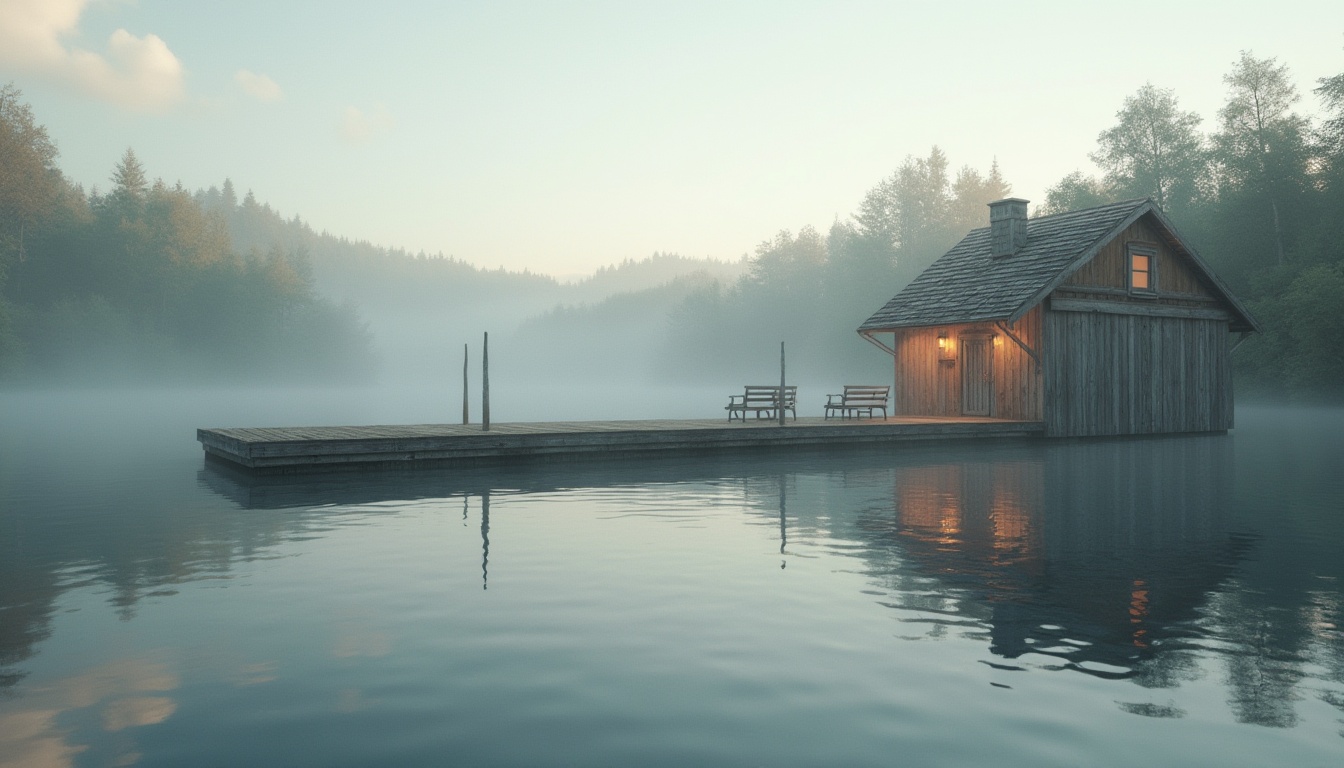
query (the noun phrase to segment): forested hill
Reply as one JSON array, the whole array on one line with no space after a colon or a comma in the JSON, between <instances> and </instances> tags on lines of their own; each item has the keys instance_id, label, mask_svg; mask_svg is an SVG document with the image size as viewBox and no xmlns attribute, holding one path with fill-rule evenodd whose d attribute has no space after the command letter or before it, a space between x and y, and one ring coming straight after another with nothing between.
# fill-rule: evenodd
<instances>
[{"instance_id":1,"label":"forested hill","mask_svg":"<svg viewBox=\"0 0 1344 768\"><path fill-rule=\"evenodd\" d=\"M256 200L251 189L239 201L233 181L226 179L221 186L196 192L195 197L204 210L222 217L235 250L263 252L278 248L285 252L303 252L311 263L316 290L333 300L351 300L359 307L375 311L405 311L409 308L441 305L445 302L479 301L482 297L523 309L524 315L513 322L555 306L599 302L614 294L651 289L691 274L705 273L732 283L743 271L746 265L656 252L646 259L628 259L575 282L562 282L546 274L480 268L452 255L416 253L316 231L299 217L285 218L280 212Z\"/></svg>"},{"instance_id":2,"label":"forested hill","mask_svg":"<svg viewBox=\"0 0 1344 768\"><path fill-rule=\"evenodd\" d=\"M1121 101L1112 126L1098 126L1096 149L1087 157L1101 173L1071 172L1050 188L1034 214L1049 214L1142 196L1153 199L1259 320L1265 332L1252 336L1232 357L1242 395L1303 400L1344 399L1344 74L1319 78L1312 94L1299 93L1285 63L1243 52L1223 77L1224 104L1209 118L1181 108L1177 93L1149 83ZM776 364L779 340L789 342L791 370L818 381L886 380L889 360L859 341L852 330L969 229L988 225L985 203L1010 192L995 166L986 175L966 166L954 173L946 156L936 147L925 157L911 157L867 193L856 211L823 233L809 226L762 241L737 284L701 286L689 291L659 328L647 365L661 378L739 380L768 375ZM592 308L590 320L572 314L554 318L555 324L584 329L582 340L571 341L577 352L600 349L603 328L617 347L626 330L608 306Z\"/></svg>"},{"instance_id":3,"label":"forested hill","mask_svg":"<svg viewBox=\"0 0 1344 768\"><path fill-rule=\"evenodd\" d=\"M231 182L195 193L150 177L132 149L113 165L108 190L87 192L60 173L57 149L15 87L5 85L0 96L0 381L92 383L312 381L335 382L370 379L400 359L419 360L445 343L477 338L482 330L511 331L528 319L554 309L599 303L614 293L647 291L682 277L733 280L745 265L664 254L623 262L573 284L535 273L482 269L452 257L410 253L316 231L298 217L286 218L248 192L240 201Z\"/></svg>"},{"instance_id":4,"label":"forested hill","mask_svg":"<svg viewBox=\"0 0 1344 768\"><path fill-rule=\"evenodd\" d=\"M434 301L457 300L483 292L535 297L539 300L555 295L559 284L548 275L481 269L463 261L441 255L415 254L325 232L316 232L298 216L287 218L267 204L259 203L250 189L240 201L231 180L226 179L221 187L196 192L195 197L205 211L219 216L224 222L234 248L243 253L276 249L303 254L312 265L315 288L322 294L336 300L350 300L362 308L402 307Z\"/></svg>"},{"instance_id":5,"label":"forested hill","mask_svg":"<svg viewBox=\"0 0 1344 768\"><path fill-rule=\"evenodd\" d=\"M277 250L296 255L310 268L316 294L356 309L364 319L387 379L442 380L459 358L448 359L448 350L477 342L484 330L495 333L498 365L512 365L520 376L591 376L598 369L582 362L593 347L640 349L661 345L669 311L694 287L734 283L747 267L744 261L726 262L658 252L644 259L626 259L577 281L563 282L544 274L480 268L460 259L440 254L414 253L316 231L299 217L286 218L248 191L239 201L234 184L227 178L222 185L194 194L203 210L223 221L235 249L258 254ZM603 364L609 376L642 377L649 367L640 352L621 356L622 365ZM636 328L647 331L640 345L624 345Z\"/></svg>"},{"instance_id":6,"label":"forested hill","mask_svg":"<svg viewBox=\"0 0 1344 768\"><path fill-rule=\"evenodd\" d=\"M987 225L986 204L1012 191L1000 168L955 167L939 147L908 159L864 194L855 212L821 231L809 224L765 238L743 261L717 262L662 254L617 265L568 284L544 275L480 269L455 258L407 253L315 232L297 217L286 219L248 193L239 201L232 184L196 193L149 180L131 151L115 166L109 192L91 195L62 178L51 142L11 86L0 93L0 376L116 371L171 375L184 370L239 376L309 375L333 381L368 375L375 353L400 373L444 381L461 365L461 347L492 331L492 365L519 382L550 381L558 376L728 384L772 380L781 339L789 348L789 372L808 382L886 381L890 359L863 343L853 329L970 229ZM1077 209L1118 199L1152 197L1265 328L1233 356L1240 392L1301 399L1344 398L1344 74L1320 78L1313 94L1299 94L1285 64L1244 53L1223 77L1224 105L1209 119L1181 108L1177 93L1148 83L1120 102L1113 126L1100 126L1091 162L1101 173L1071 172L1050 188L1035 214Z\"/></svg>"},{"instance_id":7,"label":"forested hill","mask_svg":"<svg viewBox=\"0 0 1344 768\"><path fill-rule=\"evenodd\" d=\"M57 149L13 86L0 87L0 377L10 381L79 383L103 386L111 383L226 382L269 380L347 381L372 378L377 360L370 336L353 308L324 299L314 290L310 265L302 252L278 247L243 254L233 247L222 219L205 210L183 187L150 180L131 149L114 165L107 193L89 192L65 179L57 164Z\"/></svg>"}]
</instances>

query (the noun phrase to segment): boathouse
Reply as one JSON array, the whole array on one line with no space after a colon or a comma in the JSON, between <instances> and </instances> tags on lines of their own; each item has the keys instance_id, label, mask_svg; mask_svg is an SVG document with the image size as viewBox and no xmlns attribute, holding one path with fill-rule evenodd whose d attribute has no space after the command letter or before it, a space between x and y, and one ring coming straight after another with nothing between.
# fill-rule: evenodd
<instances>
[{"instance_id":1,"label":"boathouse","mask_svg":"<svg viewBox=\"0 0 1344 768\"><path fill-rule=\"evenodd\" d=\"M1259 327L1253 318L1150 199L1131 200L1060 214L1028 218L1026 200L1012 198L990 203L990 227L973 230L859 327L858 332L893 356L895 364L894 415L942 417L977 416L1044 422L1046 436L1088 436L1223 431L1233 426L1232 349Z\"/></svg>"}]
</instances>

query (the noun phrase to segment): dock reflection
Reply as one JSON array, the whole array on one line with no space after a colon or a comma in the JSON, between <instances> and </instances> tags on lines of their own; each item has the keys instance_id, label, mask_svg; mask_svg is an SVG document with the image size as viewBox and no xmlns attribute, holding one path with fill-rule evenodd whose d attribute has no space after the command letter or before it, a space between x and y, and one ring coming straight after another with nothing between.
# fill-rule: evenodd
<instances>
[{"instance_id":1,"label":"dock reflection","mask_svg":"<svg viewBox=\"0 0 1344 768\"><path fill-rule=\"evenodd\" d=\"M778 518L780 569L786 568L789 541L831 534L862 541L866 568L901 609L917 612L934 635L959 627L983 632L991 653L1007 661L1052 657L1057 665L1101 677L1134 678L1146 685L1165 686L1180 678L1185 652L1204 637L1207 627L1201 621L1210 596L1221 591L1256 540L1232 527L1233 440L1225 435L1182 438L1018 445L969 450L965 447L748 457L535 465L428 472L420 470L285 477L251 475L210 463L200 472L199 483L247 508L334 507L400 499L464 496L480 502L482 589L489 588L490 496L552 492L569 489L740 479L750 508ZM791 498L793 485L811 476L828 488L822 506ZM873 490L885 488L885 503L873 504Z\"/></svg>"},{"instance_id":2,"label":"dock reflection","mask_svg":"<svg viewBox=\"0 0 1344 768\"><path fill-rule=\"evenodd\" d=\"M207 461L197 473L192 494L121 509L115 525L64 525L31 515L0 564L0 688L18 683L17 667L48 636L54 602L71 583L69 567L114 587L115 605L130 620L139 597L197 578L225 578L235 562L261 556L298 534L313 535L314 523L369 504L423 499L460 500L464 526L480 506L480 589L489 590L492 546L506 554L510 542L492 530L491 506L504 515L504 497L594 488L638 488L708 482L742 488L740 510L778 539L779 570L836 542L827 552L857 562L887 610L897 611L909 639L958 633L983 639L994 663L1010 668L1062 669L1154 687L1178 686L1213 656L1224 671L1229 704L1240 722L1292 726L1308 664L1325 664L1344 681L1344 654L1338 641L1339 585L1290 576L1314 573L1315 566L1276 555L1275 568L1249 573L1245 565L1262 541L1236 524L1237 460L1229 435L1068 443L967 444L745 456L674 457L442 470L385 471L294 476L252 476ZM220 514L225 507L286 514ZM1149 707L1133 710L1153 717L1179 714ZM777 572L773 547L762 566Z\"/></svg>"}]
</instances>

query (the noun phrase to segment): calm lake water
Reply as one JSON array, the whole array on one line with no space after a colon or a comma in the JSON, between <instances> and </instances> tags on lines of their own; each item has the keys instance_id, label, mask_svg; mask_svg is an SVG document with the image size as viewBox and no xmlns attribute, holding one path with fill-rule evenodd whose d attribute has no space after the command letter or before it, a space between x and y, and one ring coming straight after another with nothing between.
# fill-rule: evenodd
<instances>
[{"instance_id":1,"label":"calm lake water","mask_svg":"<svg viewBox=\"0 0 1344 768\"><path fill-rule=\"evenodd\" d=\"M1242 407L1233 434L1121 441L924 445L898 449L252 480L204 464L194 427L451 420L438 392L283 391L0 393L0 766L730 765L1344 765L1344 410ZM615 416L696 416L704 405L672 394L655 414L617 403ZM550 418L594 417L597 405L549 405ZM540 417L497 405L496 421Z\"/></svg>"}]
</instances>

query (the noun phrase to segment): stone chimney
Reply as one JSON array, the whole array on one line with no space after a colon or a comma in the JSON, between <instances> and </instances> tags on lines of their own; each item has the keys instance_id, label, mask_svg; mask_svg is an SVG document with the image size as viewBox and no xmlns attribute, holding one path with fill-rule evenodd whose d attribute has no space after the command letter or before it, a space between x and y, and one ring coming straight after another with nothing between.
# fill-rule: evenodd
<instances>
[{"instance_id":1,"label":"stone chimney","mask_svg":"<svg viewBox=\"0 0 1344 768\"><path fill-rule=\"evenodd\" d=\"M1027 243L1028 201L1020 198L1007 198L990 203L991 256L996 258L1012 255Z\"/></svg>"}]
</instances>

